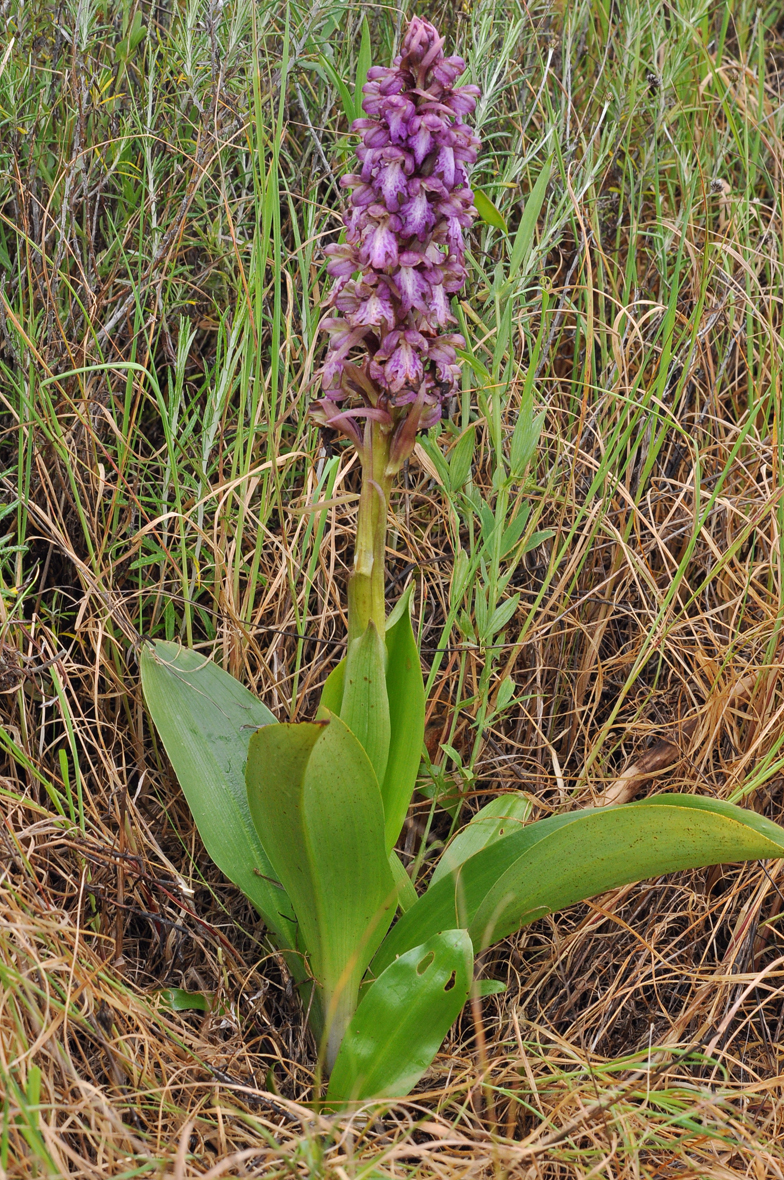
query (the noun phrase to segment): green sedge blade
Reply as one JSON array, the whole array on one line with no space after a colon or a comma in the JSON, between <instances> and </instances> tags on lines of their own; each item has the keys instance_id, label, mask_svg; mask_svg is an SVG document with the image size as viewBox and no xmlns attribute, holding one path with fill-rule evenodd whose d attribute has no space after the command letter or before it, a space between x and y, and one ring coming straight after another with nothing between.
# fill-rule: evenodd
<instances>
[{"instance_id":1,"label":"green sedge blade","mask_svg":"<svg viewBox=\"0 0 784 1180\"><path fill-rule=\"evenodd\" d=\"M449 1029L459 1014L470 991L473 969L473 954L470 939L464 930L447 930L434 936L395 961L368 988L348 1028L331 1076L327 1097L328 1104L338 1105L375 1098L404 1097L420 1079L433 1060Z\"/></svg>"},{"instance_id":2,"label":"green sedge blade","mask_svg":"<svg viewBox=\"0 0 784 1180\"><path fill-rule=\"evenodd\" d=\"M536 181L526 202L511 252L509 267L509 276L511 281L526 273L529 263L535 230L544 200L552 166L552 155L546 162Z\"/></svg>"},{"instance_id":3,"label":"green sedge blade","mask_svg":"<svg viewBox=\"0 0 784 1180\"><path fill-rule=\"evenodd\" d=\"M141 676L145 701L176 774L208 854L224 875L246 895L283 946L293 946L295 934L291 905L275 874L251 819L245 786L245 766L251 732L259 726L276 728L274 715L245 687L204 655L170 642L158 641L145 644L141 653Z\"/></svg>"}]
</instances>

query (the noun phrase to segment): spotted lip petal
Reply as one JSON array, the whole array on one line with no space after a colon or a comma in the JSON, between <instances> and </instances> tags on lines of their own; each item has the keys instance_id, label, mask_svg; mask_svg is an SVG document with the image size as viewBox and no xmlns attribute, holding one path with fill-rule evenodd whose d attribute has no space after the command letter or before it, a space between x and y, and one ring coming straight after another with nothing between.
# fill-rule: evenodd
<instances>
[{"instance_id":1,"label":"spotted lip petal","mask_svg":"<svg viewBox=\"0 0 784 1180\"><path fill-rule=\"evenodd\" d=\"M479 141L464 119L473 112L480 92L476 85L455 86L466 65L459 56L445 56L442 37L430 22L415 16L408 25L399 55L389 67L371 67L363 91L363 115L351 128L362 138L355 151L360 168L340 182L352 194L343 219L346 242L327 248L327 271L336 280L327 300L330 314L321 325L330 335L328 354L322 373L322 384L328 400L359 399L366 405L387 407L398 429L406 415L413 415L409 428L397 434L406 440L439 419L442 403L458 385L460 370L455 351L463 342L448 326L453 320L449 298L463 288L466 276L464 233L473 220L475 206L467 175L477 156ZM329 420L346 433L353 419L330 413Z\"/></svg>"}]
</instances>

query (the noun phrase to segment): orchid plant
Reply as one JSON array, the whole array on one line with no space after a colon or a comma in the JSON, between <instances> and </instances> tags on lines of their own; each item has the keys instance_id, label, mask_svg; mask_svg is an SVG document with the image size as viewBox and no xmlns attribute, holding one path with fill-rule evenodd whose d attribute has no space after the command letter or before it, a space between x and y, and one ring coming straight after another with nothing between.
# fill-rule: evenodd
<instances>
[{"instance_id":1,"label":"orchid plant","mask_svg":"<svg viewBox=\"0 0 784 1180\"><path fill-rule=\"evenodd\" d=\"M258 699L218 666L194 652L160 640L145 645L140 662L145 699L212 859L254 904L298 985L319 1052L317 1072L328 1074L328 1105L405 1096L426 1071L469 995L503 990L502 984L474 978L475 956L487 946L545 914L614 887L664 873L722 862L784 856L784 829L751 811L706 798L666 794L622 806L574 811L527 823L530 805L522 793L500 794L447 845L424 890L410 877L395 850L416 784L424 736L425 692L410 616L410 590L387 617L384 566L390 496L396 475L415 445L417 433L435 425L460 378L458 351L465 342L455 330L450 300L466 282L464 235L475 212L469 177L480 144L468 124L479 88L455 84L465 68L462 58L445 56L441 37L429 21L413 18L392 67L370 69L364 91L364 117L355 121L359 170L342 181L350 195L342 241L326 248L333 284L322 326L330 337L320 397L310 411L317 422L343 434L357 450L363 471L354 561L348 592L347 656L326 680L315 720L280 724Z\"/></svg>"}]
</instances>

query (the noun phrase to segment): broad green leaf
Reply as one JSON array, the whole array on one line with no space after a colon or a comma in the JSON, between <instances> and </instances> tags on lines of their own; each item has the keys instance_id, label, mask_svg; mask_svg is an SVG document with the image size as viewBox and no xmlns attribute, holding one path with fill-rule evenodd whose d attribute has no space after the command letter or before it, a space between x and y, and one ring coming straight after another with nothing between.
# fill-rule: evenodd
<instances>
[{"instance_id":1,"label":"broad green leaf","mask_svg":"<svg viewBox=\"0 0 784 1180\"><path fill-rule=\"evenodd\" d=\"M525 544L523 552L528 553L555 535L555 530L551 529L545 529L532 534Z\"/></svg>"},{"instance_id":2,"label":"broad green leaf","mask_svg":"<svg viewBox=\"0 0 784 1180\"><path fill-rule=\"evenodd\" d=\"M519 227L516 233L509 264L509 272L510 280L514 281L520 272L524 273L527 269L536 226L543 203L550 175L552 160L552 155L545 164L525 204Z\"/></svg>"},{"instance_id":3,"label":"broad green leaf","mask_svg":"<svg viewBox=\"0 0 784 1180\"><path fill-rule=\"evenodd\" d=\"M368 71L372 63L371 37L366 14L363 18L360 44L357 61L357 69L354 96L354 117L360 119L363 115L362 101L363 97L363 87L367 80Z\"/></svg>"},{"instance_id":4,"label":"broad green leaf","mask_svg":"<svg viewBox=\"0 0 784 1180\"><path fill-rule=\"evenodd\" d=\"M245 765L252 731L276 721L272 713L247 689L205 655L170 642L158 641L144 644L141 655L141 676L145 701L176 774L208 854L224 875L243 891L284 946L293 946L295 934L290 903L277 879L251 819L245 786Z\"/></svg>"},{"instance_id":5,"label":"broad green leaf","mask_svg":"<svg viewBox=\"0 0 784 1180\"><path fill-rule=\"evenodd\" d=\"M350 644L343 674L343 695L339 715L357 739L369 758L379 784L384 782L390 747L390 711L387 686L387 654L383 640L371 620L362 636Z\"/></svg>"},{"instance_id":6,"label":"broad green leaf","mask_svg":"<svg viewBox=\"0 0 784 1180\"><path fill-rule=\"evenodd\" d=\"M328 1035L327 1062L332 1063L345 1027L356 1005L360 980L395 911L396 890L384 845L384 818L380 794L373 769L358 740L341 719L328 712L326 721L268 726L255 732L250 742L247 771L247 787L251 814L278 876L287 889L299 926L299 948L308 951L312 971L321 991Z\"/></svg>"},{"instance_id":7,"label":"broad green leaf","mask_svg":"<svg viewBox=\"0 0 784 1180\"><path fill-rule=\"evenodd\" d=\"M537 414L533 413L532 405L528 406L524 403L514 428L510 445L510 473L514 479L522 479L537 447L547 412L541 411Z\"/></svg>"},{"instance_id":8,"label":"broad green leaf","mask_svg":"<svg viewBox=\"0 0 784 1180\"><path fill-rule=\"evenodd\" d=\"M163 990L162 995L173 1011L186 1011L193 1010L207 1012L211 1010L211 999L201 993L191 993L179 988L172 988Z\"/></svg>"},{"instance_id":9,"label":"broad green leaf","mask_svg":"<svg viewBox=\"0 0 784 1180\"><path fill-rule=\"evenodd\" d=\"M519 541L526 527L530 514L530 505L526 504L522 507L513 520L505 529L501 537L500 552L501 559L505 557L512 551Z\"/></svg>"},{"instance_id":10,"label":"broad green leaf","mask_svg":"<svg viewBox=\"0 0 784 1180\"><path fill-rule=\"evenodd\" d=\"M388 852L394 847L403 825L411 800L421 759L425 721L425 705L424 686L418 651L411 623L410 603L413 583L395 609L386 632L387 665L386 678L389 712L390 736L387 766L381 790L385 815L385 841Z\"/></svg>"},{"instance_id":11,"label":"broad green leaf","mask_svg":"<svg viewBox=\"0 0 784 1180\"><path fill-rule=\"evenodd\" d=\"M461 1011L471 987L473 956L471 942L464 930L448 930L436 935L393 962L367 990L348 1028L330 1079L327 1101L336 1104L386 1097L405 1097L419 1080L434 1058L450 1027Z\"/></svg>"},{"instance_id":12,"label":"broad green leaf","mask_svg":"<svg viewBox=\"0 0 784 1180\"><path fill-rule=\"evenodd\" d=\"M486 625L483 634L489 639L495 636L510 620L514 614L520 599L520 594L518 591L498 607L495 610Z\"/></svg>"},{"instance_id":13,"label":"broad green leaf","mask_svg":"<svg viewBox=\"0 0 784 1180\"><path fill-rule=\"evenodd\" d=\"M495 712L499 713L506 709L514 697L514 693L517 686L512 677L506 676L501 682L495 700Z\"/></svg>"},{"instance_id":14,"label":"broad green leaf","mask_svg":"<svg viewBox=\"0 0 784 1180\"><path fill-rule=\"evenodd\" d=\"M402 916L380 948L372 969L381 973L392 960L439 931L459 924L468 929L477 950L542 916L616 887L672 872L716 864L784 856L784 829L754 812L722 801L687 795L660 795L637 803L572 812L538 821L502 838L464 862L457 872L441 879Z\"/></svg>"},{"instance_id":15,"label":"broad green leaf","mask_svg":"<svg viewBox=\"0 0 784 1180\"><path fill-rule=\"evenodd\" d=\"M336 715L340 715L344 688L345 658L330 672L323 686L320 705Z\"/></svg>"},{"instance_id":16,"label":"broad green leaf","mask_svg":"<svg viewBox=\"0 0 784 1180\"><path fill-rule=\"evenodd\" d=\"M614 808L595 809L534 845L520 861L511 866L482 900L469 929L476 946L499 940L539 914L551 912L618 886L668 873L720 863L784 856L784 829L749 810L713 800L687 795L666 795Z\"/></svg>"},{"instance_id":17,"label":"broad green leaf","mask_svg":"<svg viewBox=\"0 0 784 1180\"><path fill-rule=\"evenodd\" d=\"M488 196L482 190L474 189L474 202L476 210L480 218L486 223L506 233L508 232L506 221L503 216Z\"/></svg>"},{"instance_id":18,"label":"broad green leaf","mask_svg":"<svg viewBox=\"0 0 784 1180\"><path fill-rule=\"evenodd\" d=\"M521 826L528 819L531 809L531 802L519 792L500 795L482 808L474 817L455 837L444 851L430 880L430 889L445 876L455 871L462 864L478 852Z\"/></svg>"}]
</instances>

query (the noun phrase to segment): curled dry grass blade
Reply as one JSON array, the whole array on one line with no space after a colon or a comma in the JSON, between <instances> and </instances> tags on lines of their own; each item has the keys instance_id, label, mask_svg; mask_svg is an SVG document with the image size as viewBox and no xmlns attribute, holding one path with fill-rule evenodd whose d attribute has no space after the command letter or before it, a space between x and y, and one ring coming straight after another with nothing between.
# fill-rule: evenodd
<instances>
[{"instance_id":1,"label":"curled dry grass blade","mask_svg":"<svg viewBox=\"0 0 784 1180\"><path fill-rule=\"evenodd\" d=\"M0 7L8 38L0 54L0 835L0 1073L3 1093L0 1168L7 1176L274 1175L782 1176L782 890L778 867L721 868L628 888L533 925L484 958L484 974L507 982L507 992L471 1005L412 1100L378 1116L326 1123L305 1108L314 1062L285 971L241 897L210 865L140 703L137 636L179 639L216 658L284 719L312 717L322 680L343 654L342 593L356 508L357 469L305 420L319 350L320 246L337 232L334 207L366 18L376 61L390 58L407 8L335 3L54 4L13 0ZM396 501L388 554L392 598L414 577L417 626L429 682L428 769L397 849L426 875L432 848L502 789L525 791L535 818L601 800L620 781L639 796L663 786L739 801L781 821L782 801L781 197L784 42L777 8L733 3L522 5L513 0L469 0L431 11L482 86L484 152L474 178L510 228L476 227L471 288L460 309L472 345L463 394L435 446L417 449ZM525 478L505 482L514 425L544 411L540 445ZM551 176L529 249L512 251L528 199L549 159ZM208 1011L173 1012L166 995L172 987L207 996Z\"/></svg>"}]
</instances>

